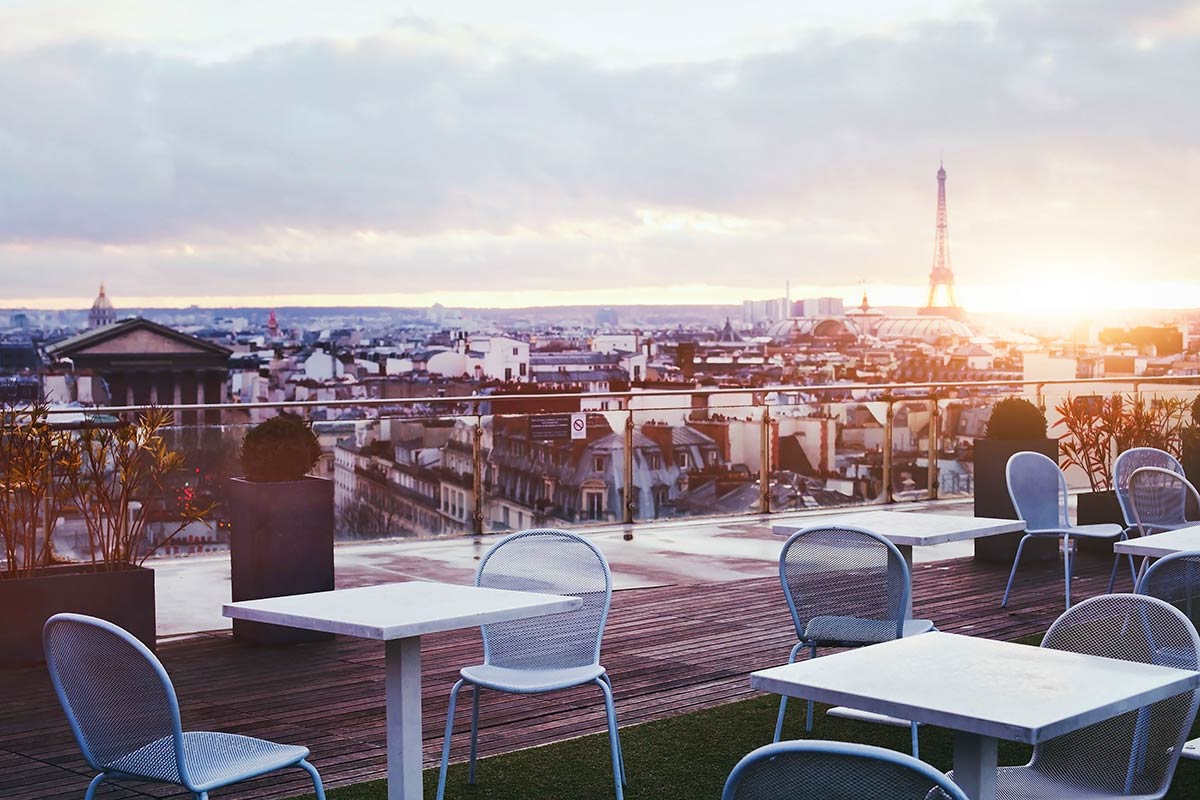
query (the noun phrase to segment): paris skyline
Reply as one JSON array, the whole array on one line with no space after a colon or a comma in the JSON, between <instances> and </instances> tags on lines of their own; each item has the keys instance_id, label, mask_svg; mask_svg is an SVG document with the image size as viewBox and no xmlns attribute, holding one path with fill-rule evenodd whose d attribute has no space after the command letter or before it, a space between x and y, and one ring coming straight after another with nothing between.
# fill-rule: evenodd
<instances>
[{"instance_id":1,"label":"paris skyline","mask_svg":"<svg viewBox=\"0 0 1200 800\"><path fill-rule=\"evenodd\" d=\"M857 302L864 284L876 304L922 306L933 254L937 165L943 158L948 175L949 238L959 302L977 311L1195 307L1200 304L1200 242L1193 189L1200 165L1192 138L1200 113L1180 100L1193 91L1200 18L1197 3L865 3L848 10L751 2L734 14L707 7L585 3L569 11L534 0L505 4L415 2L400 16L388 4L364 2L337 16L315 3L220 4L56 1L8 3L0 9L0 101L23 112L0 121L0 272L7 277L3 306L86 307L101 281L128 306L291 305L512 306L651 303L718 303L758 297L831 295Z\"/></svg>"}]
</instances>

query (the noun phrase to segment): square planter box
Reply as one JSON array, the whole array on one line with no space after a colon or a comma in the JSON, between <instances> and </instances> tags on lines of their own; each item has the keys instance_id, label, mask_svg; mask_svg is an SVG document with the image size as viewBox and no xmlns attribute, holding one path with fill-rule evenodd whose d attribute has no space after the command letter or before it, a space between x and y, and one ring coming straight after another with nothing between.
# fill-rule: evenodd
<instances>
[{"instance_id":1,"label":"square planter box","mask_svg":"<svg viewBox=\"0 0 1200 800\"><path fill-rule=\"evenodd\" d=\"M45 622L52 615L65 612L79 613L105 619L127 630L153 650L155 646L155 617L154 570L136 566L106 572L89 564L66 564L48 568L29 578L0 578L0 609L4 609L4 624L0 626L0 668L44 663L41 634Z\"/></svg>"},{"instance_id":2,"label":"square planter box","mask_svg":"<svg viewBox=\"0 0 1200 800\"><path fill-rule=\"evenodd\" d=\"M1032 451L1045 455L1058 463L1058 439L1008 440L977 439L974 448L974 516L1017 520L1008 491L1005 470L1009 458L1017 452ZM1023 533L1016 532L974 539L974 557L979 560L1011 564ZM1022 562L1058 559L1058 542L1050 539L1036 540L1028 541L1022 554Z\"/></svg>"},{"instance_id":3,"label":"square planter box","mask_svg":"<svg viewBox=\"0 0 1200 800\"><path fill-rule=\"evenodd\" d=\"M333 481L307 476L299 481L255 482L236 477L230 481L229 505L232 525L230 538L232 598L234 602L333 590L334 585L333 540ZM332 639L332 634L236 619L232 622L234 635L239 641L259 644L281 644Z\"/></svg>"}]
</instances>

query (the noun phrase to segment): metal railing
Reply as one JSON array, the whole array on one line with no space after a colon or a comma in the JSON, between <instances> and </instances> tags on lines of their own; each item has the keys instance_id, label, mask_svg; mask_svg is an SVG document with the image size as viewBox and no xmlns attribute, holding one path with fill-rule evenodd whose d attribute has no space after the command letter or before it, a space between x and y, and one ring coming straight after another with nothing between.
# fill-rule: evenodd
<instances>
[{"instance_id":1,"label":"metal railing","mask_svg":"<svg viewBox=\"0 0 1200 800\"><path fill-rule=\"evenodd\" d=\"M942 467L956 466L950 493L969 495L973 487L954 446L983 431L944 429L951 415L963 425L964 409L980 408L1008 396L1025 396L1049 414L1052 435L1056 434L1053 401L1071 394L1196 395L1200 375L952 383L785 385L748 388L647 389L597 394L560 393L326 400L161 406L177 412L211 412L222 417L221 431L239 435L251 417L272 410L296 412L317 422L344 421L365 430L384 422L453 424L467 440L454 440L462 453L470 452L470 476L465 469L454 471L456 488L469 489L470 527L466 532L478 534L511 524L488 514L488 504L504 502L522 519L582 523L597 521L633 524L678 499L701 478L716 485L756 487L757 502L740 513L766 514L795 509L815 483L866 486L847 495L853 503L891 503L938 498L942 493ZM557 464L560 457L584 456L600 436L610 436L604 457L610 459L591 482L604 488L568 487L571 491L604 495L560 507L554 501L555 486L535 491L528 485L535 468L521 466L520 491L510 491L503 479L518 468L504 461L525 463L523 442L554 461L547 473L573 466ZM562 407L576 408L600 429L574 450L560 442L543 446L528 437L502 435L495 422L564 414ZM707 434L689 439L715 441L718 457L708 443L670 466L662 463L671 452L676 428L695 426L724 434L720 441ZM52 413L129 416L146 409L142 406L54 409ZM861 407L866 420L861 441L843 441L846 430L861 431L846 416ZM460 519L444 514L441 496L429 496L429 509L445 516L451 529ZM642 492L649 472L659 481L649 502ZM787 480L798 499L777 500L778 491ZM789 467L806 460L812 469L805 476ZM696 504L670 513L698 517ZM519 446L516 455L501 450L501 441ZM791 440L789 463L784 457L784 440ZM734 427L740 458L734 458ZM878 443L866 434L879 429Z\"/></svg>"}]
</instances>

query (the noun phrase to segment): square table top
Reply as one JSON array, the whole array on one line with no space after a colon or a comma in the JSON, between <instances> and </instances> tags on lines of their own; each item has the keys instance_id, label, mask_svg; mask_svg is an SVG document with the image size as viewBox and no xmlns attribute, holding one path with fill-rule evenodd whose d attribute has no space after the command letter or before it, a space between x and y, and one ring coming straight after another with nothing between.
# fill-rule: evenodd
<instances>
[{"instance_id":1,"label":"square table top","mask_svg":"<svg viewBox=\"0 0 1200 800\"><path fill-rule=\"evenodd\" d=\"M811 517L793 522L775 524L772 529L775 534L789 535L804 528L816 525L844 525L864 528L880 534L896 545L925 546L978 538L997 534L1024 531L1025 521L1018 520L964 516L923 512L875 510L870 511Z\"/></svg>"},{"instance_id":2,"label":"square table top","mask_svg":"<svg viewBox=\"0 0 1200 800\"><path fill-rule=\"evenodd\" d=\"M753 688L922 722L979 735L1034 744L1200 686L1200 673L949 633L933 632L754 672L749 679Z\"/></svg>"},{"instance_id":3,"label":"square table top","mask_svg":"<svg viewBox=\"0 0 1200 800\"><path fill-rule=\"evenodd\" d=\"M1193 550L1200 550L1200 524L1117 542L1114 547L1114 553L1158 558L1178 552Z\"/></svg>"},{"instance_id":4,"label":"square table top","mask_svg":"<svg viewBox=\"0 0 1200 800\"><path fill-rule=\"evenodd\" d=\"M380 640L400 639L431 633L570 611L581 607L582 599L574 597L420 581L410 581L347 589L228 603L223 605L223 614L227 617Z\"/></svg>"}]
</instances>

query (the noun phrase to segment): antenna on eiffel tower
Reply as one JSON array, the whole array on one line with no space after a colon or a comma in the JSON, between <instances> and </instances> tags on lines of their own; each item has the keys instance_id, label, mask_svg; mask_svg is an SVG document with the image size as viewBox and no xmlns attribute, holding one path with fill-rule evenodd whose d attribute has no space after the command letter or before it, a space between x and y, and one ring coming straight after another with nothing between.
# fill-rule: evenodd
<instances>
[{"instance_id":1,"label":"antenna on eiffel tower","mask_svg":"<svg viewBox=\"0 0 1200 800\"><path fill-rule=\"evenodd\" d=\"M950 317L958 319L964 316L963 309L957 305L954 289L954 279L948 247L946 192L945 191L946 174L943 163L939 162L939 169L937 173L938 189L935 241L933 264L929 278L929 289L926 305L917 312L923 315L933 315Z\"/></svg>"}]
</instances>

